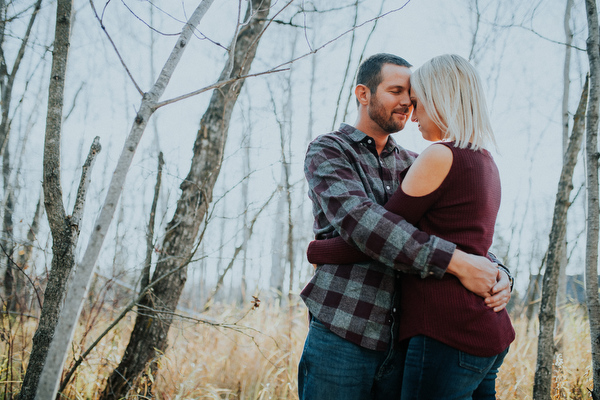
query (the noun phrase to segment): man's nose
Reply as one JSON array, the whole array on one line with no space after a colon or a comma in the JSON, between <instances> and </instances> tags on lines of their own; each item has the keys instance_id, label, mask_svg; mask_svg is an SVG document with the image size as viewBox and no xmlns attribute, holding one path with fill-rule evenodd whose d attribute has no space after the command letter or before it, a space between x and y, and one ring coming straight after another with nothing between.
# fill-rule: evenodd
<instances>
[{"instance_id":1,"label":"man's nose","mask_svg":"<svg viewBox=\"0 0 600 400\"><path fill-rule=\"evenodd\" d=\"M400 100L400 104L403 106L411 106L412 104L409 94L408 93L402 96L401 96Z\"/></svg>"}]
</instances>

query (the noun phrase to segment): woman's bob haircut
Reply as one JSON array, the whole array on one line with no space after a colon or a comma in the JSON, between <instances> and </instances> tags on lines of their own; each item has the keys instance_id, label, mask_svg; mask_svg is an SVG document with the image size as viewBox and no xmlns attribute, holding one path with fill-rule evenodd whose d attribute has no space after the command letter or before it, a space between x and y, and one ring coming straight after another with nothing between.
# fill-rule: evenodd
<instances>
[{"instance_id":1,"label":"woman's bob haircut","mask_svg":"<svg viewBox=\"0 0 600 400\"><path fill-rule=\"evenodd\" d=\"M479 75L473 66L461 56L453 54L447 54L435 57L413 72L411 79L411 90L426 113L441 130L445 140L455 141L455 147L464 148L470 145L473 150L485 148L491 144L496 145L490 122L483 89Z\"/></svg>"}]
</instances>

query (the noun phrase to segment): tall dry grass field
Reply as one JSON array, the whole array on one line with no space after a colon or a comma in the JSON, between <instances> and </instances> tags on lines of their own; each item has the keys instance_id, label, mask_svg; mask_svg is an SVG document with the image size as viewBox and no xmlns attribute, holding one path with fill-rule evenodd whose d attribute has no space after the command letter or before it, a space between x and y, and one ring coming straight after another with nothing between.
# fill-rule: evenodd
<instances>
[{"instance_id":1,"label":"tall dry grass field","mask_svg":"<svg viewBox=\"0 0 600 400\"><path fill-rule=\"evenodd\" d=\"M171 329L169 350L159 359L159 370L155 375L150 372L142 377L140 389L129 398L147 399L150 391L159 399L297 399L297 367L307 330L307 319L305 307L299 303L290 309L263 303L259 308L229 306L212 309L204 323L191 319L177 319ZM587 321L582 310L574 308L567 311L562 340L563 351L558 358L554 383L554 399L591 399L587 388L591 388L591 357ZM117 364L127 343L134 315L130 314L129 320L123 322L103 340L79 368L71 383L63 394L68 399L95 399L103 388L104 380ZM537 325L529 327L526 319L515 320L517 336L500 372L497 386L499 399L531 399L537 344ZM36 322L30 318L8 318L4 314L0 334L0 400L13 398L18 389ZM84 315L73 350L76 356L91 343L110 321L115 312L106 310Z\"/></svg>"}]
</instances>

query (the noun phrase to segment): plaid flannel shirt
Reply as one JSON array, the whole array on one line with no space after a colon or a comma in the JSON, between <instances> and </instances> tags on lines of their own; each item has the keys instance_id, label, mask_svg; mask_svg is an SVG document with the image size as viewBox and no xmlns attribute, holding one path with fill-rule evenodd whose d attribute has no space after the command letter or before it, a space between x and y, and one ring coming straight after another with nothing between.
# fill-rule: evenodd
<instances>
[{"instance_id":1,"label":"plaid flannel shirt","mask_svg":"<svg viewBox=\"0 0 600 400\"><path fill-rule=\"evenodd\" d=\"M374 140L352 126L343 124L338 131L320 136L309 145L305 161L305 173L309 186L309 196L313 202L314 230L317 240L340 236L377 261L344 265L320 264L313 277L300 294L311 314L336 334L365 348L382 351L390 346L392 320L398 318L393 298L398 271L442 277L455 249L455 245L420 231L400 217L385 210L382 206L399 185L399 173L411 165L417 155L402 148L390 137L381 155L377 154Z\"/></svg>"}]
</instances>

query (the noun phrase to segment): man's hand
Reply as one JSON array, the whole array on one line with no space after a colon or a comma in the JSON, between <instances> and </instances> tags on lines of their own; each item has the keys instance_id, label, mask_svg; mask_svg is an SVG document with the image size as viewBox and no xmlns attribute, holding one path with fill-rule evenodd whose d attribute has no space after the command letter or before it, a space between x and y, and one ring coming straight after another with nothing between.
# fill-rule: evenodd
<instances>
[{"instance_id":1,"label":"man's hand","mask_svg":"<svg viewBox=\"0 0 600 400\"><path fill-rule=\"evenodd\" d=\"M486 298L485 302L487 306L492 308L496 312L503 310L507 305L511 297L510 285L510 281L508 276L505 271L498 270L498 281L492 289L492 296Z\"/></svg>"},{"instance_id":2,"label":"man's hand","mask_svg":"<svg viewBox=\"0 0 600 400\"><path fill-rule=\"evenodd\" d=\"M497 282L499 271L496 264L484 257L466 253L457 249L454 252L446 271L447 272L456 276L461 282L464 287L481 297L486 298L500 293L492 291ZM501 298L497 298L493 301L494 305Z\"/></svg>"}]
</instances>

